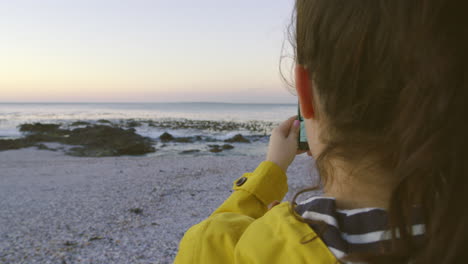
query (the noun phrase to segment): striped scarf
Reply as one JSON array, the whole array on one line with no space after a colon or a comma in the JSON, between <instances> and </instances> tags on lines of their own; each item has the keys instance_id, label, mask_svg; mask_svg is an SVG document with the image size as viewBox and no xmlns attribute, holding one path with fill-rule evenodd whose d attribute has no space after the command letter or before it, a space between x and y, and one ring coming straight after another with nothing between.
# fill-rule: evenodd
<instances>
[{"instance_id":1,"label":"striped scarf","mask_svg":"<svg viewBox=\"0 0 468 264\"><path fill-rule=\"evenodd\" d=\"M319 221L323 221L325 225L315 224L309 224L312 229L316 232L334 255L339 259L351 253L378 253L387 250L391 245L391 233L388 227L388 218L386 210L379 208L363 208L348 210L340 210L336 208L336 198L316 196L318 197L312 197L298 204L295 211L304 218ZM425 228L422 216L418 211L412 222L412 233L417 244L423 242ZM397 239L399 236L398 231L396 233Z\"/></svg>"}]
</instances>

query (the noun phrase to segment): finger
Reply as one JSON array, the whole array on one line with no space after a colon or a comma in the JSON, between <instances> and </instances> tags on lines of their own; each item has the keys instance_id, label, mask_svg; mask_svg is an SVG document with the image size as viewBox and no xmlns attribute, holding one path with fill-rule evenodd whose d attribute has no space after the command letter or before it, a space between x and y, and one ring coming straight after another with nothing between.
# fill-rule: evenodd
<instances>
[{"instance_id":1,"label":"finger","mask_svg":"<svg viewBox=\"0 0 468 264\"><path fill-rule=\"evenodd\" d=\"M288 140L293 141L297 141L299 136L300 126L300 122L299 120L295 120L294 119L293 124L290 129L289 135L288 136Z\"/></svg>"},{"instance_id":2,"label":"finger","mask_svg":"<svg viewBox=\"0 0 468 264\"><path fill-rule=\"evenodd\" d=\"M297 115L291 117L287 120L283 122L277 127L279 133L280 132L284 137L288 137L290 131L293 123L298 117Z\"/></svg>"}]
</instances>

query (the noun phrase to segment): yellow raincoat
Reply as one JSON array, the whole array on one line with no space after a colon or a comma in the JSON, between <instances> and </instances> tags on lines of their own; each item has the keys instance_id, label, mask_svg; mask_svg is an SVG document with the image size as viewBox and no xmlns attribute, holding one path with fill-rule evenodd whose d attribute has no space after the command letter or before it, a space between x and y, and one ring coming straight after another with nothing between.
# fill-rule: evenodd
<instances>
[{"instance_id":1,"label":"yellow raincoat","mask_svg":"<svg viewBox=\"0 0 468 264\"><path fill-rule=\"evenodd\" d=\"M268 211L267 206L275 200L281 201L284 197L288 190L286 173L279 166L272 162L264 161L251 173L246 173L234 182L232 195L216 210L205 220L193 226L186 232L179 245L179 249L174 264L195 264L199 263L208 264L240 264L263 263L269 264L280 263L292 264L307 263L314 264L335 263L339 262L308 224L298 221L289 211L289 202L284 202L274 207ZM301 241L306 241L318 237L308 243L302 244Z\"/></svg>"}]
</instances>

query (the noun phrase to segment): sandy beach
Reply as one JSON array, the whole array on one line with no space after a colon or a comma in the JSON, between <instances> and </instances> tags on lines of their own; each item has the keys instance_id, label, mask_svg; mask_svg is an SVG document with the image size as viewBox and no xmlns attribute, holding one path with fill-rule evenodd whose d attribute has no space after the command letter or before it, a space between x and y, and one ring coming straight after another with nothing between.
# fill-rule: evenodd
<instances>
[{"instance_id":1,"label":"sandy beach","mask_svg":"<svg viewBox=\"0 0 468 264\"><path fill-rule=\"evenodd\" d=\"M246 172L252 172L265 156L196 156L142 157L129 156L96 158L87 158L66 156L60 151L39 150L32 147L27 149L0 151L0 263L172 263L178 248L178 244L184 233L189 227L203 220L229 196L232 182ZM316 176L311 158L304 154L297 157L288 171L289 192L284 200L289 200L296 191L313 183Z\"/></svg>"}]
</instances>

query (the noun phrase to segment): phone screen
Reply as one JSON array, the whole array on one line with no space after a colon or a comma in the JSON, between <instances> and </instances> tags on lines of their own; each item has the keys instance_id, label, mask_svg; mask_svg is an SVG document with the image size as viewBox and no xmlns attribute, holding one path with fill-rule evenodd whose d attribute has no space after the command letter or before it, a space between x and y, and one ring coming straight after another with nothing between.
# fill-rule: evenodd
<instances>
[{"instance_id":1,"label":"phone screen","mask_svg":"<svg viewBox=\"0 0 468 264\"><path fill-rule=\"evenodd\" d=\"M305 123L300 111L300 106L298 103L298 119L300 122L300 130L298 140L298 149L301 150L309 150L309 146L307 140L307 136L306 132Z\"/></svg>"}]
</instances>

